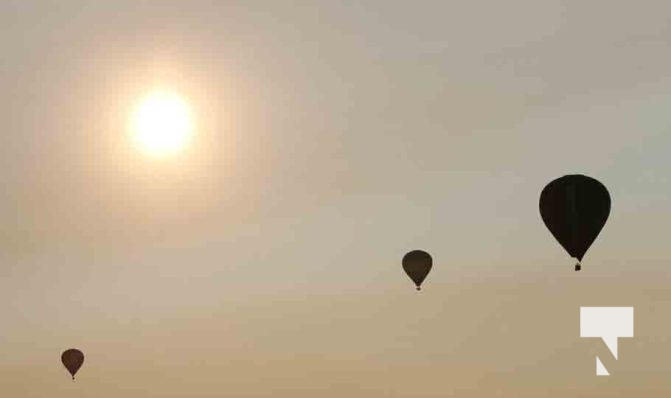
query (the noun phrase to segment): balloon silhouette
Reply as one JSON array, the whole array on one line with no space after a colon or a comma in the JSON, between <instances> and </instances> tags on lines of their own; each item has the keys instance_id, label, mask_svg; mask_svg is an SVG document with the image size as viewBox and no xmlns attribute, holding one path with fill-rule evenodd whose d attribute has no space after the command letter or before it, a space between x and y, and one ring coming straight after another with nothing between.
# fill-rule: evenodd
<instances>
[{"instance_id":1,"label":"balloon silhouette","mask_svg":"<svg viewBox=\"0 0 671 398\"><path fill-rule=\"evenodd\" d=\"M402 266L406 273L415 284L418 291L421 290L421 285L424 280L432 268L432 258L427 252L420 250L414 250L407 253L402 260Z\"/></svg>"},{"instance_id":2,"label":"balloon silhouette","mask_svg":"<svg viewBox=\"0 0 671 398\"><path fill-rule=\"evenodd\" d=\"M82 365L84 361L84 354L80 351L76 349L69 349L62 353L61 359L63 364L72 376L73 381L75 379L75 375Z\"/></svg>"},{"instance_id":3,"label":"balloon silhouette","mask_svg":"<svg viewBox=\"0 0 671 398\"><path fill-rule=\"evenodd\" d=\"M587 176L577 174L563 176L549 183L541 192L539 204L540 211L543 221L554 237L571 256L578 260L574 270L579 271L583 257L598 235L607 221L610 212L611 204L610 196L605 186L597 180Z\"/></svg>"}]
</instances>

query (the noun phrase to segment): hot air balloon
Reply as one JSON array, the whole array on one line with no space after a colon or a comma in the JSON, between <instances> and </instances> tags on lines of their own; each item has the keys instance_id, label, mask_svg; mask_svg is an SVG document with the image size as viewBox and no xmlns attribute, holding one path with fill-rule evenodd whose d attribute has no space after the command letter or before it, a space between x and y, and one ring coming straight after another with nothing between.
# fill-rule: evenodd
<instances>
[{"instance_id":1,"label":"hot air balloon","mask_svg":"<svg viewBox=\"0 0 671 398\"><path fill-rule=\"evenodd\" d=\"M82 365L84 361L84 354L77 349L68 349L62 353L61 359L63 364L72 376L73 381L75 379L75 375Z\"/></svg>"},{"instance_id":2,"label":"hot air balloon","mask_svg":"<svg viewBox=\"0 0 671 398\"><path fill-rule=\"evenodd\" d=\"M583 175L576 174L563 176L549 183L541 192L539 203L540 212L544 223L556 239L571 256L577 259L575 271L581 270L581 262L586 252L599 234L606 222L610 213L611 201L608 191L604 185L596 179Z\"/></svg>"},{"instance_id":3,"label":"hot air balloon","mask_svg":"<svg viewBox=\"0 0 671 398\"><path fill-rule=\"evenodd\" d=\"M415 284L418 291L421 290L421 285L424 280L432 268L432 258L427 252L420 250L414 250L407 253L402 260L402 266L406 273Z\"/></svg>"}]
</instances>

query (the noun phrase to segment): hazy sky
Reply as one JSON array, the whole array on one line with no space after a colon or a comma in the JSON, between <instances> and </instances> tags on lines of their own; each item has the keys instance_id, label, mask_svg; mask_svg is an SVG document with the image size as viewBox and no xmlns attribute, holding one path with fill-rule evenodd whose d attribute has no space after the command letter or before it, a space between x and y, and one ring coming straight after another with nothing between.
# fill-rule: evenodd
<instances>
[{"instance_id":1,"label":"hazy sky","mask_svg":"<svg viewBox=\"0 0 671 398\"><path fill-rule=\"evenodd\" d=\"M47 1L6 0L0 1L0 163L0 315L0 393L14 397L353 397L473 397L660 396L671 391L671 329L668 278L671 177L671 5L666 1L454 1L450 2L372 1ZM589 174L607 185L613 201L610 219L576 274L571 259L543 226L537 207L540 191L550 180L569 173ZM135 150L127 137L128 118L138 99L157 86L183 94L194 111L197 128L192 147L177 157L156 161ZM606 349L599 340L579 338L579 306L635 306L635 338L620 340L619 362L606 363L612 377L595 377L595 354ZM418 247L433 254L434 268L419 295L399 265L403 254ZM88 356L74 384L60 363L60 352L74 346Z\"/></svg>"}]
</instances>

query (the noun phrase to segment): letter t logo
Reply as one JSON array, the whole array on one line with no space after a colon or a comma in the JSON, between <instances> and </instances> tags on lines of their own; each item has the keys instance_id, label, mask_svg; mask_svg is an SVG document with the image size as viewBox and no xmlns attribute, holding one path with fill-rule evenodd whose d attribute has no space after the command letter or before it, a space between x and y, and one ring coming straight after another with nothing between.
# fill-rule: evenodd
<instances>
[{"instance_id":1,"label":"letter t logo","mask_svg":"<svg viewBox=\"0 0 671 398\"><path fill-rule=\"evenodd\" d=\"M580 337L594 338L601 337L616 359L618 355L618 337L633 337L634 333L633 307L580 307ZM596 361L596 374L600 376L608 376L609 374L597 356Z\"/></svg>"}]
</instances>

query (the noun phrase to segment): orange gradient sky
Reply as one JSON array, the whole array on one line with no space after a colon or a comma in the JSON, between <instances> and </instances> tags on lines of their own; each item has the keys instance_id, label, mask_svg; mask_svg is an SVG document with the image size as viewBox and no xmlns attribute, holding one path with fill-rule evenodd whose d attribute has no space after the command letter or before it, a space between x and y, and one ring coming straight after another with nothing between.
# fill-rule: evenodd
<instances>
[{"instance_id":1,"label":"orange gradient sky","mask_svg":"<svg viewBox=\"0 0 671 398\"><path fill-rule=\"evenodd\" d=\"M0 90L0 182L0 395L15 397L362 397L469 397L662 396L671 390L669 260L671 109L671 6L667 2L547 1L395 2L27 1L0 1ZM613 201L610 220L586 256L581 273L542 224L538 209L539 192L550 180L569 173L589 174L607 185ZM180 93L192 111L195 129L187 150L159 159L137 151L127 133L128 120L139 100L157 87ZM620 340L619 358L608 379L595 377L595 354L603 348L598 341L579 338L579 306L635 306L635 338ZM401 269L401 256L416 247L432 253L435 265L419 295ZM77 346L88 356L74 384L59 361L61 351Z\"/></svg>"}]
</instances>

